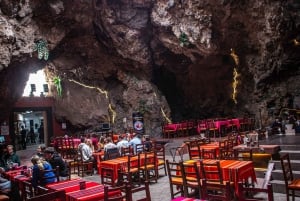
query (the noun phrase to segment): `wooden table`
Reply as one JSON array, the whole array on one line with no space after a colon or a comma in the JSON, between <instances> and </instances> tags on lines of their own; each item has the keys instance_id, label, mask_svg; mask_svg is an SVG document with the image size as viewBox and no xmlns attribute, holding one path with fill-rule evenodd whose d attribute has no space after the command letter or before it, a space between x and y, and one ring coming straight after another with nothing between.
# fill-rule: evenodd
<instances>
[{"instance_id":1,"label":"wooden table","mask_svg":"<svg viewBox=\"0 0 300 201\"><path fill-rule=\"evenodd\" d=\"M265 145L253 146L241 145L237 145L239 146L234 146L233 149L237 149L252 150L253 153L264 153L271 154L273 160L279 160L280 158L279 152L281 149L279 145Z\"/></svg>"},{"instance_id":2,"label":"wooden table","mask_svg":"<svg viewBox=\"0 0 300 201\"><path fill-rule=\"evenodd\" d=\"M113 178L116 180L118 178L118 174L119 170L123 170L127 168L128 164L128 156L123 156L125 157L121 157L114 159L102 161L99 163L98 164L98 171L100 175L101 173L101 167L112 168L114 173ZM145 158L145 154L141 153L140 156L140 166L144 165ZM136 156L131 157L131 163L135 163L137 162L139 158L136 154ZM151 155L147 155L150 156L151 158ZM133 165L135 164L131 164ZM156 159L157 161L157 158Z\"/></svg>"},{"instance_id":3,"label":"wooden table","mask_svg":"<svg viewBox=\"0 0 300 201\"><path fill-rule=\"evenodd\" d=\"M220 165L224 181L231 181L235 183L235 191L238 192L238 182L251 178L253 180L252 181L256 182L256 176L254 168L253 163L252 161L248 161L228 160L220 160ZM208 160L203 160L204 163L208 163L212 162L213 163L217 161L213 159L206 159ZM200 161L196 161L199 168L200 175L202 176L202 174L200 170ZM187 163L196 162L193 160L188 160L184 162Z\"/></svg>"},{"instance_id":4,"label":"wooden table","mask_svg":"<svg viewBox=\"0 0 300 201\"><path fill-rule=\"evenodd\" d=\"M72 180L64 181L52 184L47 185L47 189L48 188L52 190L65 190L66 196L66 200L71 201L95 201L104 200L104 185L96 183L96 182L89 181L85 181L86 186L86 188L81 190L80 189L80 182L82 182L85 180L79 179L74 179ZM119 195L122 192L118 191L113 191L115 192L111 192L109 196Z\"/></svg>"}]
</instances>

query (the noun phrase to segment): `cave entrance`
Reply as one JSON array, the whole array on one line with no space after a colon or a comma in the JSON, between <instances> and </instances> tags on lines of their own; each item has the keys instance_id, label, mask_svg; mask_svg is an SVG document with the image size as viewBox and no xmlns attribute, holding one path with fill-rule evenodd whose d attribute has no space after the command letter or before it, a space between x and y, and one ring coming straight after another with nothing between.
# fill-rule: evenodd
<instances>
[{"instance_id":1,"label":"cave entrance","mask_svg":"<svg viewBox=\"0 0 300 201\"><path fill-rule=\"evenodd\" d=\"M50 139L53 135L53 126L52 107L15 107L12 111L9 119L10 135L11 143L15 146L16 150L24 149L22 142L22 138L21 133L22 126L24 126L26 131L26 146L30 146L34 145L41 144L49 145Z\"/></svg>"}]
</instances>

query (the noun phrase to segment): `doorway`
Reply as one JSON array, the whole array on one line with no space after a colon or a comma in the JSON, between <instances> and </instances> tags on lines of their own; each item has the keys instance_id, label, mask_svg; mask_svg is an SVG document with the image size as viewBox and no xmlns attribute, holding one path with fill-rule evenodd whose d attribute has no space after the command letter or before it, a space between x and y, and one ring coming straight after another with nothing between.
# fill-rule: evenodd
<instances>
[{"instance_id":1,"label":"doorway","mask_svg":"<svg viewBox=\"0 0 300 201\"><path fill-rule=\"evenodd\" d=\"M22 149L22 137L20 133L23 126L26 131L26 144L27 146L39 144L43 144L48 145L50 141L50 139L53 135L52 109L51 107L30 107L26 108L14 108L10 116L9 124L10 126L10 134L11 142L17 150Z\"/></svg>"}]
</instances>

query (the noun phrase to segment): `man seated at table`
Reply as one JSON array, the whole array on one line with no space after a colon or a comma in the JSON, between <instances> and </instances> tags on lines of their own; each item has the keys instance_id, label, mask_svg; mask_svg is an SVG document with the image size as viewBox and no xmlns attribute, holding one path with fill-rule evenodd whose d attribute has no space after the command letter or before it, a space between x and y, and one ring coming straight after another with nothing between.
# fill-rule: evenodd
<instances>
[{"instance_id":1,"label":"man seated at table","mask_svg":"<svg viewBox=\"0 0 300 201\"><path fill-rule=\"evenodd\" d=\"M68 171L68 167L67 165L60 155L55 151L54 147L47 147L44 152L44 158L50 163L53 168L59 167L59 173L60 179L61 181L66 180L69 175Z\"/></svg>"},{"instance_id":2,"label":"man seated at table","mask_svg":"<svg viewBox=\"0 0 300 201\"><path fill-rule=\"evenodd\" d=\"M83 162L94 161L93 155L92 154L92 150L85 142L85 138L82 137L81 139L81 143L78 146L78 150L80 155L81 155Z\"/></svg>"},{"instance_id":3,"label":"man seated at table","mask_svg":"<svg viewBox=\"0 0 300 201\"><path fill-rule=\"evenodd\" d=\"M119 138L119 142L117 143L117 147L121 156L122 153L122 148L127 148L129 145L129 143L126 138L126 135L120 135Z\"/></svg>"},{"instance_id":4,"label":"man seated at table","mask_svg":"<svg viewBox=\"0 0 300 201\"><path fill-rule=\"evenodd\" d=\"M16 166L14 165L20 166L20 160L19 156L15 153L13 147L14 149L13 145L7 145L7 149L5 154L4 155L2 159L2 164L1 162L0 166L6 170L4 171L7 171L13 168L13 166Z\"/></svg>"},{"instance_id":5,"label":"man seated at table","mask_svg":"<svg viewBox=\"0 0 300 201\"><path fill-rule=\"evenodd\" d=\"M134 154L136 154L141 150L137 150L136 145L141 144L142 144L142 142L141 138L142 138L140 134L134 134L134 136L132 140L130 140L129 145L133 146L134 150Z\"/></svg>"}]
</instances>

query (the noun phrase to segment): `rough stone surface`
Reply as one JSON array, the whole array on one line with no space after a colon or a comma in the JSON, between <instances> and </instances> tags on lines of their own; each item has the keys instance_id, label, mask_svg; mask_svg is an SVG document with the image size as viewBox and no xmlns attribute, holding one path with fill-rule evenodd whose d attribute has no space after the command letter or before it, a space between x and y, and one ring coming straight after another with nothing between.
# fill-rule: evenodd
<instances>
[{"instance_id":1,"label":"rough stone surface","mask_svg":"<svg viewBox=\"0 0 300 201\"><path fill-rule=\"evenodd\" d=\"M131 114L142 107L144 112L147 130L152 135L159 135L161 123L164 119L162 110L175 121L191 118L255 115L259 119L259 110L262 117L261 121L266 126L273 117L269 110L277 112L283 107L293 107L293 101L300 97L299 84L300 38L299 34L300 24L299 2L290 0L282 1L276 0L272 1L198 0L95 0L91 1L73 0L23 0L1 0L0 5L0 83L2 100L0 106L2 112L1 119L6 119L15 101L23 94L20 86L24 85L29 73L46 67L51 85L53 76L60 76L63 84L63 97L57 97L55 113L57 119L66 118L76 129L91 129L101 121L112 121L116 114L114 128L118 131L125 129L122 120L125 116L130 121ZM38 60L33 47L39 39L47 39L50 56L47 61ZM238 70L237 103L232 100L233 68ZM100 88L108 92L108 99L100 94L94 87ZM232 49L238 57L238 63L230 56ZM75 81L94 88L89 89L69 80ZM57 93L52 89L53 95Z\"/></svg>"}]
</instances>

